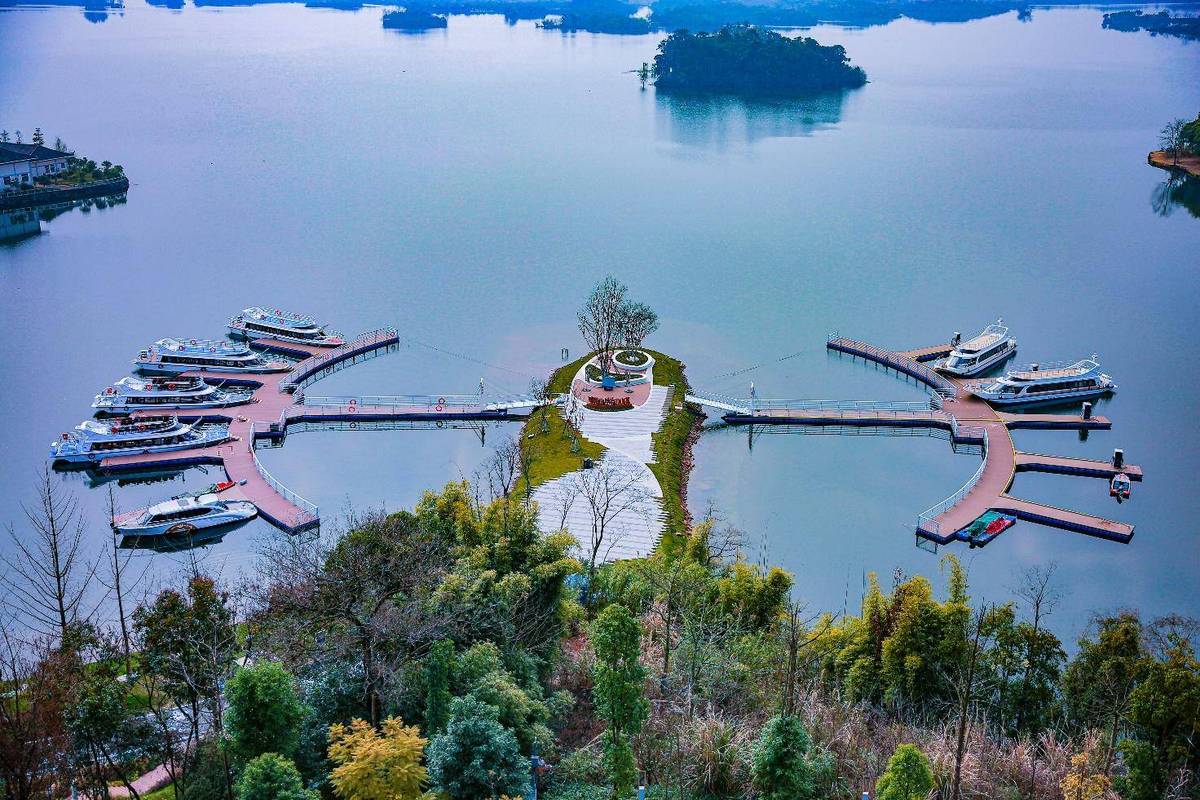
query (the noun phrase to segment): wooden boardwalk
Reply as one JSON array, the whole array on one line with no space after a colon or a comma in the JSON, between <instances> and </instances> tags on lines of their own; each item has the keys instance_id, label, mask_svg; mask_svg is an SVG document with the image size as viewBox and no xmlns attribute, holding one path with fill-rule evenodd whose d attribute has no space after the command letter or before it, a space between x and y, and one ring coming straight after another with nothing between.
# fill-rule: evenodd
<instances>
[{"instance_id":1,"label":"wooden boardwalk","mask_svg":"<svg viewBox=\"0 0 1200 800\"><path fill-rule=\"evenodd\" d=\"M289 422L308 418L339 419L338 408L307 409L302 405L303 397L291 394L299 387L346 364L398 346L399 338L395 330L383 329L363 334L337 347L309 345L271 340L256 340L253 346L299 359L288 373L251 374L211 372L194 373L208 380L255 387L252 403L232 408L179 414L180 418L229 422L229 439L221 444L181 451L112 457L101 460L99 467L104 472L136 471L151 468L170 468L206 464L223 466L228 479L239 485L227 491L230 497L248 500L257 506L261 516L285 531L296 532L319 525L319 512L315 506L284 487L258 461L254 448L255 440L261 438L282 438ZM393 414L392 419L428 416L430 410L413 407ZM357 410L342 413L342 418L362 411ZM383 417L383 410L377 410L374 416Z\"/></svg>"},{"instance_id":2,"label":"wooden boardwalk","mask_svg":"<svg viewBox=\"0 0 1200 800\"><path fill-rule=\"evenodd\" d=\"M983 460L978 471L957 493L918 516L917 536L942 544L954 541L958 533L989 511L998 511L1028 521L1126 543L1133 535L1133 525L1013 497L1009 493L1017 472L1041 472L1109 479L1121 471L1134 480L1143 480L1141 467L1127 464L1118 470L1111 462L1017 451L1010 432L1015 429L1050 429L1073 430L1110 429L1112 424L1106 417L1039 413L1001 412L967 390L978 381L962 380L936 373L923 363L946 355L951 347L944 344L904 351L892 351L836 335L826 342L829 349L869 360L920 381L940 397L940 408L892 410L864 408L819 408L797 400L792 407L766 407L752 400L730 401L721 405L725 408L738 408L722 417L729 424L864 427L935 428L950 431L954 444L983 444Z\"/></svg>"}]
</instances>

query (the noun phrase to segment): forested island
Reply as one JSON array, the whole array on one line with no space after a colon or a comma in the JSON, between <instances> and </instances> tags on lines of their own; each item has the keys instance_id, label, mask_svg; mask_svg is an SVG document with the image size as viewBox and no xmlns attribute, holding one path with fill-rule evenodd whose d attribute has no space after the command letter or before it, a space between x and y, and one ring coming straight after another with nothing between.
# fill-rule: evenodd
<instances>
[{"instance_id":1,"label":"forested island","mask_svg":"<svg viewBox=\"0 0 1200 800\"><path fill-rule=\"evenodd\" d=\"M1166 11L1155 13L1145 13L1139 10L1127 10L1104 14L1102 24L1104 28L1127 32L1146 31L1156 35L1166 35L1189 39L1200 39L1200 16L1174 16Z\"/></svg>"},{"instance_id":2,"label":"forested island","mask_svg":"<svg viewBox=\"0 0 1200 800\"><path fill-rule=\"evenodd\" d=\"M662 41L653 62L652 73L657 88L666 91L776 95L809 94L860 87L868 81L861 67L851 65L843 47L839 45L823 46L813 38L784 36L776 32L751 25L730 25L712 34L677 31Z\"/></svg>"},{"instance_id":3,"label":"forested island","mask_svg":"<svg viewBox=\"0 0 1200 800\"><path fill-rule=\"evenodd\" d=\"M447 21L445 16L432 13L422 8L410 7L411 8L392 10L384 13L382 20L383 28L390 29L415 31L447 28Z\"/></svg>"}]
</instances>

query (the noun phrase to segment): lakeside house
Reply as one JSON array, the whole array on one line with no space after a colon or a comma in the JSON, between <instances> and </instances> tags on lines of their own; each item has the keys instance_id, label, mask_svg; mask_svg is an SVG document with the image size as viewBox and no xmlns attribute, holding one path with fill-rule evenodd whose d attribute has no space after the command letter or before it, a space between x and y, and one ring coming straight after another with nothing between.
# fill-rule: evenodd
<instances>
[{"instance_id":1,"label":"lakeside house","mask_svg":"<svg viewBox=\"0 0 1200 800\"><path fill-rule=\"evenodd\" d=\"M14 187L27 186L40 177L57 174L67 170L69 154L38 144L33 144L0 142L0 176L4 187Z\"/></svg>"}]
</instances>

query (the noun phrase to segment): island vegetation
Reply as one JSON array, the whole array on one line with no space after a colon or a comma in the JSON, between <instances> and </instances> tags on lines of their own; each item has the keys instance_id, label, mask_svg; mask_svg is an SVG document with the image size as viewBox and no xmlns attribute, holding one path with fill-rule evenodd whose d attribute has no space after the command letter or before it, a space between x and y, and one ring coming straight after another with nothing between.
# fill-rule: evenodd
<instances>
[{"instance_id":1,"label":"island vegetation","mask_svg":"<svg viewBox=\"0 0 1200 800\"><path fill-rule=\"evenodd\" d=\"M590 579L569 534L539 531L536 509L524 495L488 496L463 481L426 494L411 510L353 516L340 531L269 541L256 570L235 584L204 572L193 559L170 585L142 591L127 556L115 548L94 564L82 557L85 530L74 499L47 473L25 523L13 529L14 557L1 577L6 598L0 638L0 781L9 800L57 798L68 785L91 798L126 796L139 800L478 800L520 796L535 779L548 800L632 798L641 782L652 799L852 800L866 790L881 800L1020 798L1024 800L1187 800L1200 792L1200 666L1195 655L1195 621L1176 616L1144 621L1134 610L1096 615L1069 655L1050 625L1061 594L1052 564L1021 573L1010 598L973 599L966 570L952 557L943 557L944 594L928 578L895 572L886 588L871 574L856 614L805 608L792 575L741 559L743 535L706 518L670 547L647 557L599 565ZM139 775L159 778L154 792Z\"/></svg>"},{"instance_id":2,"label":"island vegetation","mask_svg":"<svg viewBox=\"0 0 1200 800\"><path fill-rule=\"evenodd\" d=\"M1184 118L1176 118L1164 126L1159 136L1160 150L1150 152L1148 159L1151 164L1158 167L1190 175L1194 177L1200 177L1200 113L1196 119L1190 122Z\"/></svg>"},{"instance_id":3,"label":"island vegetation","mask_svg":"<svg viewBox=\"0 0 1200 800\"><path fill-rule=\"evenodd\" d=\"M384 13L382 19L383 28L390 29L412 31L442 29L447 27L447 21L444 15L432 13L425 8L409 7L410 8L390 10Z\"/></svg>"},{"instance_id":4,"label":"island vegetation","mask_svg":"<svg viewBox=\"0 0 1200 800\"><path fill-rule=\"evenodd\" d=\"M752 25L731 25L711 34L680 31L672 34L662 41L653 62L652 71L656 88L666 91L768 95L807 95L862 86L868 78L860 67L851 65L844 48L839 45L823 46L814 39L801 36L790 37Z\"/></svg>"},{"instance_id":5,"label":"island vegetation","mask_svg":"<svg viewBox=\"0 0 1200 800\"><path fill-rule=\"evenodd\" d=\"M1147 13L1140 10L1126 10L1104 14L1102 24L1104 28L1127 32L1146 31L1154 35L1173 36L1188 39L1200 39L1200 16L1174 15L1167 11L1162 11L1155 13Z\"/></svg>"},{"instance_id":6,"label":"island vegetation","mask_svg":"<svg viewBox=\"0 0 1200 800\"><path fill-rule=\"evenodd\" d=\"M77 154L60 138L56 137L52 145L47 145L47 140L41 128L36 127L31 137L30 144L47 147L61 154L66 154L67 169L53 174L40 175L33 179L31 189L51 187L77 187L100 181L110 181L125 178L124 169L120 164L114 164L106 160L98 163L91 159ZM11 133L5 129L0 131L0 144L10 143L23 144L23 135L19 129ZM16 190L16 187L4 187L7 191Z\"/></svg>"}]
</instances>

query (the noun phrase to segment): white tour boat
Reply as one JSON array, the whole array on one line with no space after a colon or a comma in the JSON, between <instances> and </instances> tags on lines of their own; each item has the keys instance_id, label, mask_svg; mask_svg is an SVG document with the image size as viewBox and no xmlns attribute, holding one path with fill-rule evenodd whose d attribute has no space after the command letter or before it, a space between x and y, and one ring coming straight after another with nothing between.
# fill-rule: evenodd
<instances>
[{"instance_id":1,"label":"white tour boat","mask_svg":"<svg viewBox=\"0 0 1200 800\"><path fill-rule=\"evenodd\" d=\"M228 438L228 426L220 424L203 425L182 423L174 416L148 416L137 419L123 417L101 420L86 420L50 444L50 456L56 462L78 463L97 462L108 457L174 451L206 446L224 441Z\"/></svg>"},{"instance_id":2,"label":"white tour boat","mask_svg":"<svg viewBox=\"0 0 1200 800\"><path fill-rule=\"evenodd\" d=\"M197 495L184 495L144 508L113 517L113 528L123 535L136 537L140 540L147 537L161 537L191 534L199 530L237 523L251 519L257 515L257 509L252 502L241 500L223 500L216 492Z\"/></svg>"},{"instance_id":3,"label":"white tour boat","mask_svg":"<svg viewBox=\"0 0 1200 800\"><path fill-rule=\"evenodd\" d=\"M244 344L226 341L166 338L158 341L148 349L140 351L133 363L142 372L171 374L194 371L216 371L230 373L267 373L288 371L293 364L283 359L267 360Z\"/></svg>"},{"instance_id":4,"label":"white tour boat","mask_svg":"<svg viewBox=\"0 0 1200 800\"><path fill-rule=\"evenodd\" d=\"M325 346L337 346L345 343L344 338L335 331L327 330L325 325L306 315L259 307L251 307L244 310L231 320L228 327L232 334L249 340L266 338L284 341Z\"/></svg>"},{"instance_id":5,"label":"white tour boat","mask_svg":"<svg viewBox=\"0 0 1200 800\"><path fill-rule=\"evenodd\" d=\"M182 410L220 408L238 405L250 402L254 391L248 388L227 389L210 384L198 377L128 376L117 381L95 397L92 407L99 412L121 414L146 409L165 409Z\"/></svg>"},{"instance_id":6,"label":"white tour boat","mask_svg":"<svg viewBox=\"0 0 1200 800\"><path fill-rule=\"evenodd\" d=\"M938 370L955 376L968 377L979 375L1007 358L1016 351L1017 341L1009 335L1009 331L1000 318L996 323L989 325L981 332L965 342L956 341L948 357L939 361L934 365Z\"/></svg>"},{"instance_id":7,"label":"white tour boat","mask_svg":"<svg viewBox=\"0 0 1200 800\"><path fill-rule=\"evenodd\" d=\"M973 394L995 405L1010 405L1049 402L1059 402L1094 397L1114 392L1117 387L1110 376L1101 372L1097 356L1071 363L1050 364L1043 367L1033 363L1027 370L1010 371L993 382L969 389Z\"/></svg>"}]
</instances>

